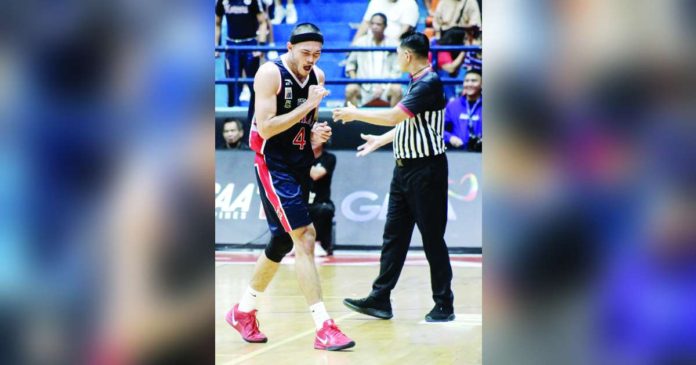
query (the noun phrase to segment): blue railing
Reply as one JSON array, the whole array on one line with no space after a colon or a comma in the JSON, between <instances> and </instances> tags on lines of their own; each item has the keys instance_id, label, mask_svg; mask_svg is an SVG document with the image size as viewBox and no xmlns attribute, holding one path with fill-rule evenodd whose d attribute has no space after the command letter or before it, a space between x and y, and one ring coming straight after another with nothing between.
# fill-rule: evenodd
<instances>
[{"instance_id":1,"label":"blue railing","mask_svg":"<svg viewBox=\"0 0 696 365\"><path fill-rule=\"evenodd\" d=\"M221 85L237 83L253 84L253 78L243 78L238 76L238 56L239 52L248 52L259 51L263 52L274 51L285 51L288 49L283 46L219 46L215 47L215 51L224 53L231 52L233 53L231 69L233 73L232 77L214 80L216 85ZM408 84L409 80L404 78L394 79L389 78L373 79L327 78L324 83L329 84L373 83L391 83ZM332 53L345 52L396 51L396 47L323 47L322 52ZM435 46L430 49L434 53L433 60L433 66L437 68L437 53L441 51L468 51L481 52L481 46ZM463 80L458 78L441 78L442 84L461 84ZM236 89L232 88L234 99L236 101Z\"/></svg>"}]
</instances>

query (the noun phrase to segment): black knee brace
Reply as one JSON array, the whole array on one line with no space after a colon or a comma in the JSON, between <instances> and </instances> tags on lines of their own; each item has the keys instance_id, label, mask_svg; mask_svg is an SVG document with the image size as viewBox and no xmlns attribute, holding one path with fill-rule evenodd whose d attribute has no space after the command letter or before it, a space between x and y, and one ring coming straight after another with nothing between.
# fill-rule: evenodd
<instances>
[{"instance_id":1,"label":"black knee brace","mask_svg":"<svg viewBox=\"0 0 696 365\"><path fill-rule=\"evenodd\" d=\"M284 234L276 236L272 236L271 240L266 247L265 252L267 258L274 262L279 263L285 255L291 251L293 247L293 242L291 237L288 233L284 233Z\"/></svg>"}]
</instances>

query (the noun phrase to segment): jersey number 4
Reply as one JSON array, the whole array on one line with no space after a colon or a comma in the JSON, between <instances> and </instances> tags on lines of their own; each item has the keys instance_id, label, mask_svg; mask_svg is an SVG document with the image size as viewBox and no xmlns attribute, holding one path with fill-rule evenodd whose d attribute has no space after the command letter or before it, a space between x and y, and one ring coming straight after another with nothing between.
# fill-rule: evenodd
<instances>
[{"instance_id":1,"label":"jersey number 4","mask_svg":"<svg viewBox=\"0 0 696 365\"><path fill-rule=\"evenodd\" d=\"M295 137L293 141L293 145L298 145L300 150L303 150L305 146L306 142L305 137L305 128L301 128L297 135Z\"/></svg>"}]
</instances>

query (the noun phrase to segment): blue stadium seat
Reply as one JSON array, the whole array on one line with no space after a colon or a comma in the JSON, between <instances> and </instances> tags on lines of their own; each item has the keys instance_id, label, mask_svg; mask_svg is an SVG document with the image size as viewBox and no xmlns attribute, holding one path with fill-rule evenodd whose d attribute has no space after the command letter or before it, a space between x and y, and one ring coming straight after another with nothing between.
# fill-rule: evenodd
<instances>
[{"instance_id":1,"label":"blue stadium seat","mask_svg":"<svg viewBox=\"0 0 696 365\"><path fill-rule=\"evenodd\" d=\"M322 30L326 41L325 45L333 47L347 47L356 31L350 28L350 23L360 23L363 15L367 8L368 0L324 0L320 2L309 0L296 0L295 5L298 12L298 22L311 22L315 24ZM346 57L345 53L332 53L324 52L317 66L323 69L327 78L337 78L344 77L344 67L339 65ZM294 25L282 24L274 26L274 36L276 45L283 46L288 41ZM326 106L326 102L336 102L344 100L345 85L328 85L327 88L332 92L325 100L322 106ZM226 86L216 86L216 106L225 106L226 100ZM216 60L216 77L220 78L224 76L222 69L222 60ZM422 28L424 14L427 14L419 1L419 5L422 14L417 28Z\"/></svg>"}]
</instances>

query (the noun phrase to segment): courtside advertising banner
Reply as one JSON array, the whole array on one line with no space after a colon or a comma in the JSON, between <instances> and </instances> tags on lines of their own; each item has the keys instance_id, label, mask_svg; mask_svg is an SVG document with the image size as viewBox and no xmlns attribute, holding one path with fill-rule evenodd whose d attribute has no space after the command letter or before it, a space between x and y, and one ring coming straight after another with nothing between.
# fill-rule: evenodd
<instances>
[{"instance_id":1,"label":"courtside advertising banner","mask_svg":"<svg viewBox=\"0 0 696 365\"><path fill-rule=\"evenodd\" d=\"M354 151L329 151L336 155L337 161L331 186L332 200L336 206L335 245L350 245L381 246L383 230L386 218L390 183L395 164L392 152L378 150L363 158L356 157ZM215 215L216 223L216 244L264 244L268 242L270 235L262 207L253 166L254 151L216 151ZM481 153L449 152L447 156L449 165L448 220L445 237L448 247L480 248L482 244ZM416 226L412 239L411 247L422 247L420 234Z\"/></svg>"}]
</instances>

